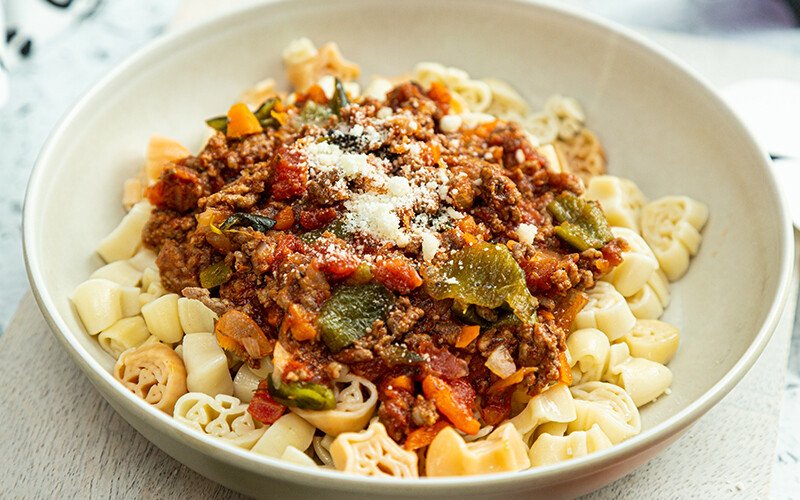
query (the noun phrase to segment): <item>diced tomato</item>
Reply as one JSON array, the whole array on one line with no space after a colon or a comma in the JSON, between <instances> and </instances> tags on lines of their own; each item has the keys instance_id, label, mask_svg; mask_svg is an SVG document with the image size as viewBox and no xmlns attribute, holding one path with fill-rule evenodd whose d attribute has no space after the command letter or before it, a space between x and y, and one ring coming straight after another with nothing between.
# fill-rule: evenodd
<instances>
[{"instance_id":1,"label":"diced tomato","mask_svg":"<svg viewBox=\"0 0 800 500\"><path fill-rule=\"evenodd\" d=\"M302 227L307 230L315 230L323 227L330 223L337 217L337 212L335 208L331 207L326 207L307 210L303 210L300 214L299 222Z\"/></svg>"},{"instance_id":2,"label":"diced tomato","mask_svg":"<svg viewBox=\"0 0 800 500\"><path fill-rule=\"evenodd\" d=\"M567 294L556 302L556 306L553 311L553 315L557 325L564 330L568 331L578 313L581 311L588 301L586 294L577 290L571 289Z\"/></svg>"},{"instance_id":3,"label":"diced tomato","mask_svg":"<svg viewBox=\"0 0 800 500\"><path fill-rule=\"evenodd\" d=\"M423 391L427 399L433 401L439 411L458 429L468 434L476 434L480 428L480 423L474 417L472 413L475 396L475 391L469 382L464 379L459 379L447 381L433 375L427 375L423 381Z\"/></svg>"},{"instance_id":4,"label":"diced tomato","mask_svg":"<svg viewBox=\"0 0 800 500\"><path fill-rule=\"evenodd\" d=\"M407 294L422 285L422 279L417 271L407 259L396 257L378 261L373 269L373 274L377 280L387 288L402 294Z\"/></svg>"},{"instance_id":5,"label":"diced tomato","mask_svg":"<svg viewBox=\"0 0 800 500\"><path fill-rule=\"evenodd\" d=\"M389 435L393 438L398 441L406 434L410 426L412 406L415 398L412 390L406 390L407 386L402 382L398 382L398 378L403 376L394 376L390 375L384 377L378 385L378 393L381 404L378 411L379 418L386 428Z\"/></svg>"},{"instance_id":6,"label":"diced tomato","mask_svg":"<svg viewBox=\"0 0 800 500\"><path fill-rule=\"evenodd\" d=\"M282 237L278 241L275 247L272 259L272 269L275 269L283 263L289 255L302 250L303 246L302 241L292 234L290 233L282 233Z\"/></svg>"},{"instance_id":7,"label":"diced tomato","mask_svg":"<svg viewBox=\"0 0 800 500\"><path fill-rule=\"evenodd\" d=\"M272 195L275 200L286 200L302 196L305 193L308 180L308 167L301 153L284 146L277 152L278 158L275 164L272 176Z\"/></svg>"},{"instance_id":8,"label":"diced tomato","mask_svg":"<svg viewBox=\"0 0 800 500\"><path fill-rule=\"evenodd\" d=\"M444 420L439 420L431 426L417 428L409 434L403 446L406 450L413 451L428 446L440 431L449 426L448 422Z\"/></svg>"},{"instance_id":9,"label":"diced tomato","mask_svg":"<svg viewBox=\"0 0 800 500\"><path fill-rule=\"evenodd\" d=\"M452 97L450 92L446 86L439 82L433 82L427 94L436 104L443 114L447 114L450 109L450 104Z\"/></svg>"},{"instance_id":10,"label":"diced tomato","mask_svg":"<svg viewBox=\"0 0 800 500\"><path fill-rule=\"evenodd\" d=\"M164 171L159 181L146 189L144 194L152 204L159 208L185 212L196 208L198 200L203 196L204 192L201 180L194 170L181 166L175 166Z\"/></svg>"},{"instance_id":11,"label":"diced tomato","mask_svg":"<svg viewBox=\"0 0 800 500\"><path fill-rule=\"evenodd\" d=\"M267 425L271 425L281 417L287 408L279 403L273 400L268 391L267 380L262 380L254 393L253 397L248 406L248 411L254 419Z\"/></svg>"},{"instance_id":12,"label":"diced tomato","mask_svg":"<svg viewBox=\"0 0 800 500\"><path fill-rule=\"evenodd\" d=\"M291 206L287 206L279 211L275 219L276 223L273 229L278 230L286 230L291 228L295 222L295 218L293 209Z\"/></svg>"},{"instance_id":13,"label":"diced tomato","mask_svg":"<svg viewBox=\"0 0 800 500\"><path fill-rule=\"evenodd\" d=\"M451 353L447 348L442 348L436 347L430 342L422 342L419 347L419 353L428 358L426 365L428 371L435 375L449 379L456 379L466 377L469 372L467 362Z\"/></svg>"},{"instance_id":14,"label":"diced tomato","mask_svg":"<svg viewBox=\"0 0 800 500\"><path fill-rule=\"evenodd\" d=\"M511 405L511 390L500 393L488 394L484 395L480 411L485 424L494 426L507 419L510 413Z\"/></svg>"}]
</instances>

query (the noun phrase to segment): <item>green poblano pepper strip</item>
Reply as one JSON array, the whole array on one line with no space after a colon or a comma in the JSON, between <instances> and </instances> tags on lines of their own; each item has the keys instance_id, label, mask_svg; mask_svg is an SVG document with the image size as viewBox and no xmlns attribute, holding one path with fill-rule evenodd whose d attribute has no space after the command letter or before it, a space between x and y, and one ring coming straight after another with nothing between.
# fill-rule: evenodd
<instances>
[{"instance_id":1,"label":"green poblano pepper strip","mask_svg":"<svg viewBox=\"0 0 800 500\"><path fill-rule=\"evenodd\" d=\"M257 108L254 114L263 128L279 128L280 124L271 114L279 100L276 96L268 99Z\"/></svg>"},{"instance_id":2,"label":"green poblano pepper strip","mask_svg":"<svg viewBox=\"0 0 800 500\"><path fill-rule=\"evenodd\" d=\"M346 107L349 103L347 96L342 83L339 78L335 78L335 86L334 93L330 101L329 105L332 112L338 116L340 116L342 108Z\"/></svg>"},{"instance_id":3,"label":"green poblano pepper strip","mask_svg":"<svg viewBox=\"0 0 800 500\"><path fill-rule=\"evenodd\" d=\"M547 205L547 209L560 224L554 228L557 236L580 251L592 248L599 249L614 237L602 211L596 203L580 198L569 192L564 192Z\"/></svg>"},{"instance_id":4,"label":"green poblano pepper strip","mask_svg":"<svg viewBox=\"0 0 800 500\"><path fill-rule=\"evenodd\" d=\"M375 321L385 319L394 301L394 295L379 283L369 283L362 285L343 285L339 287L323 306L317 320L317 325L322 339L332 352L337 353L365 335Z\"/></svg>"},{"instance_id":5,"label":"green poblano pepper strip","mask_svg":"<svg viewBox=\"0 0 800 500\"><path fill-rule=\"evenodd\" d=\"M423 362L425 359L419 354L408 349L409 348L394 344L390 344L381 350L379 354L389 367L393 367L399 365L410 365Z\"/></svg>"},{"instance_id":6,"label":"green poblano pepper strip","mask_svg":"<svg viewBox=\"0 0 800 500\"><path fill-rule=\"evenodd\" d=\"M242 212L237 212L230 216L219 226L219 230L224 231L236 227L250 227L259 232L265 232L272 228L276 223L276 221L268 217L255 214L251 214Z\"/></svg>"},{"instance_id":7,"label":"green poblano pepper strip","mask_svg":"<svg viewBox=\"0 0 800 500\"><path fill-rule=\"evenodd\" d=\"M286 382L282 383L278 386L275 385L271 374L267 376L269 393L276 401L286 406L293 406L301 409L314 410L318 411L335 409L336 404L335 396L332 389L324 385L308 382Z\"/></svg>"},{"instance_id":8,"label":"green poblano pepper strip","mask_svg":"<svg viewBox=\"0 0 800 500\"><path fill-rule=\"evenodd\" d=\"M226 133L227 129L228 120L227 116L219 116L206 120L207 125L220 132Z\"/></svg>"},{"instance_id":9,"label":"green poblano pepper strip","mask_svg":"<svg viewBox=\"0 0 800 500\"><path fill-rule=\"evenodd\" d=\"M200 283L203 288L210 289L218 286L228 281L232 273L231 269L223 260L203 268L199 273Z\"/></svg>"},{"instance_id":10,"label":"green poblano pepper strip","mask_svg":"<svg viewBox=\"0 0 800 500\"><path fill-rule=\"evenodd\" d=\"M426 289L430 296L438 300L451 298L462 304L472 304L494 309L507 304L518 318L525 323L532 323L536 321L535 313L538 303L527 288L525 274L506 246L484 242L479 242L455 253L450 260L441 266L428 268L425 279Z\"/></svg>"}]
</instances>

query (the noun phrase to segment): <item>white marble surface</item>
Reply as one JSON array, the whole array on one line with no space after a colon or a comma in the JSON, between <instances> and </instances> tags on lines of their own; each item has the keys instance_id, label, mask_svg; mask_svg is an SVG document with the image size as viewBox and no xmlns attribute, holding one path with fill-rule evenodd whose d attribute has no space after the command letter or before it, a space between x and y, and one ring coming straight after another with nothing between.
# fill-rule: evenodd
<instances>
[{"instance_id":1,"label":"white marble surface","mask_svg":"<svg viewBox=\"0 0 800 500\"><path fill-rule=\"evenodd\" d=\"M33 57L14 68L11 74L10 102L0 110L0 206L0 274L4 279L4 285L0 290L0 334L5 326L27 286L20 243L20 216L25 183L38 151L50 130L82 92L126 56L166 29L178 7L179 0L107 0L94 15L37 50ZM800 29L792 28L794 22L788 9L778 0L602 0L566 0L571 3L630 26L697 34L712 38L750 43L798 57L793 64L800 66ZM800 423L797 417L800 411L800 317L795 324L776 460L772 497L777 498L797 498L800 491ZM750 68L742 68L743 76L756 76Z\"/></svg>"}]
</instances>

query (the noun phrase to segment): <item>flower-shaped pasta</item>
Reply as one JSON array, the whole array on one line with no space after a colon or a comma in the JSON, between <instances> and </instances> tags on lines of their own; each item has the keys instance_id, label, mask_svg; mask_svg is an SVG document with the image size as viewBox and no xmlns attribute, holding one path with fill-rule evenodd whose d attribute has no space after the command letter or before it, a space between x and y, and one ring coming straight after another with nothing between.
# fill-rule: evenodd
<instances>
[{"instance_id":1,"label":"flower-shaped pasta","mask_svg":"<svg viewBox=\"0 0 800 500\"><path fill-rule=\"evenodd\" d=\"M584 195L586 199L599 201L610 225L628 228L634 231L639 232L639 217L641 209L648 201L633 181L610 175L600 175L590 178Z\"/></svg>"},{"instance_id":2,"label":"flower-shaped pasta","mask_svg":"<svg viewBox=\"0 0 800 500\"><path fill-rule=\"evenodd\" d=\"M305 410L295 407L290 409L327 434L336 436L344 432L355 432L364 428L373 414L378 399L377 390L374 384L363 378L351 374L347 374L334 384L334 392L336 400L336 409L320 411Z\"/></svg>"},{"instance_id":3,"label":"flower-shaped pasta","mask_svg":"<svg viewBox=\"0 0 800 500\"><path fill-rule=\"evenodd\" d=\"M573 324L573 329L595 328L605 333L612 342L630 332L636 320L623 296L609 283L599 280L592 289L586 292L589 300L582 310L577 314Z\"/></svg>"},{"instance_id":4,"label":"flower-shaped pasta","mask_svg":"<svg viewBox=\"0 0 800 500\"><path fill-rule=\"evenodd\" d=\"M555 142L556 150L562 159L561 164L570 172L581 177L586 183L594 176L605 173L606 169L605 153L597 137L587 129L583 128L568 140L559 139ZM559 126L559 135L563 131Z\"/></svg>"},{"instance_id":5,"label":"flower-shaped pasta","mask_svg":"<svg viewBox=\"0 0 800 500\"><path fill-rule=\"evenodd\" d=\"M235 445L249 450L262 435L266 429L260 422L254 420L247 410L248 406L235 397L222 394L212 397L202 393L194 392L183 395L175 404L173 415L175 419L186 425L202 432L225 440Z\"/></svg>"},{"instance_id":6,"label":"flower-shaped pasta","mask_svg":"<svg viewBox=\"0 0 800 500\"><path fill-rule=\"evenodd\" d=\"M541 434L532 445L529 452L531 466L547 465L574 458L580 457L612 446L612 443L596 423L588 431L576 431L564 436L557 436L549 434Z\"/></svg>"},{"instance_id":7,"label":"flower-shaped pasta","mask_svg":"<svg viewBox=\"0 0 800 500\"><path fill-rule=\"evenodd\" d=\"M402 478L418 478L417 454L403 449L393 440L389 437L383 424L375 421L365 430L355 433L342 433L331 444L330 453L336 468L342 471L367 476L388 476Z\"/></svg>"},{"instance_id":8,"label":"flower-shaped pasta","mask_svg":"<svg viewBox=\"0 0 800 500\"><path fill-rule=\"evenodd\" d=\"M629 249L621 253L623 261L603 278L614 286L623 296L628 297L638 292L645 286L659 266L658 262L652 251L641 237L633 230L622 227L612 227L611 231L616 238L621 238L627 242Z\"/></svg>"},{"instance_id":9,"label":"flower-shaped pasta","mask_svg":"<svg viewBox=\"0 0 800 500\"><path fill-rule=\"evenodd\" d=\"M666 196L646 205L642 210L641 217L641 232L644 239L652 249L667 277L671 282L679 279L688 269L690 257L698 252L701 239L700 231L708 219L708 207L702 203L685 196Z\"/></svg>"},{"instance_id":10,"label":"flower-shaped pasta","mask_svg":"<svg viewBox=\"0 0 800 500\"><path fill-rule=\"evenodd\" d=\"M598 425L612 443L616 444L640 432L641 428L640 415L636 406L631 398L625 390L613 384L601 382L588 382L574 387L570 389L575 401L575 406L577 418L568 424L568 432L591 430L594 425Z\"/></svg>"},{"instance_id":11,"label":"flower-shaped pasta","mask_svg":"<svg viewBox=\"0 0 800 500\"><path fill-rule=\"evenodd\" d=\"M136 395L155 407L171 415L176 401L187 392L186 383L186 371L182 359L169 347L160 343L146 343L138 348L126 351L121 354L114 368L114 376L127 388Z\"/></svg>"},{"instance_id":12,"label":"flower-shaped pasta","mask_svg":"<svg viewBox=\"0 0 800 500\"><path fill-rule=\"evenodd\" d=\"M438 433L430 445L426 457L426 474L431 477L440 476L458 476L522 470L530 466L527 449L522 437L512 423L508 422L495 429L486 439L466 443L460 434L451 427L447 427Z\"/></svg>"}]
</instances>

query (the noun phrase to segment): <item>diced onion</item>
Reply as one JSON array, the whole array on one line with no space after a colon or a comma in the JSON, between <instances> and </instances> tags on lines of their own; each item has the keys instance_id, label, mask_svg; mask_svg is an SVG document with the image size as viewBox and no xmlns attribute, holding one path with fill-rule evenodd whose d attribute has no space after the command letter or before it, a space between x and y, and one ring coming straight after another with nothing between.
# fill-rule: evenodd
<instances>
[{"instance_id":1,"label":"diced onion","mask_svg":"<svg viewBox=\"0 0 800 500\"><path fill-rule=\"evenodd\" d=\"M516 372L516 366L514 361L506 346L502 345L492 351L485 364L487 368L502 379L504 379L510 376Z\"/></svg>"}]
</instances>

